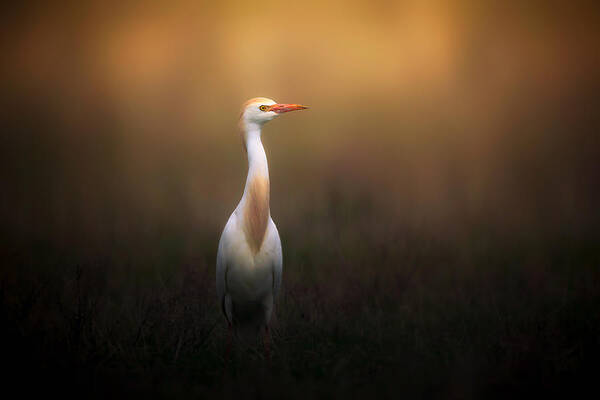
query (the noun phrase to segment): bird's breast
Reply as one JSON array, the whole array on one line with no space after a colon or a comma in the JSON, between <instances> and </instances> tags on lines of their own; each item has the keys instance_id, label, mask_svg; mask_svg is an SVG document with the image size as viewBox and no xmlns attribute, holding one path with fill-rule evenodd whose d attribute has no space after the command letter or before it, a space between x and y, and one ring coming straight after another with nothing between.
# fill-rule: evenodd
<instances>
[{"instance_id":1,"label":"bird's breast","mask_svg":"<svg viewBox=\"0 0 600 400\"><path fill-rule=\"evenodd\" d=\"M268 225L261 246L258 251L254 250L247 240L244 228L243 209L235 211L232 217L232 221L229 225L223 238L222 250L227 267L225 278L226 291L235 302L258 301L273 293L274 266L280 262L279 240L277 232L272 221Z\"/></svg>"},{"instance_id":2,"label":"bird's breast","mask_svg":"<svg viewBox=\"0 0 600 400\"><path fill-rule=\"evenodd\" d=\"M227 275L227 289L234 299L240 301L251 301L258 300L272 292L273 284L273 274L272 261L263 254L258 253L251 259L245 258L232 263L229 267Z\"/></svg>"}]
</instances>

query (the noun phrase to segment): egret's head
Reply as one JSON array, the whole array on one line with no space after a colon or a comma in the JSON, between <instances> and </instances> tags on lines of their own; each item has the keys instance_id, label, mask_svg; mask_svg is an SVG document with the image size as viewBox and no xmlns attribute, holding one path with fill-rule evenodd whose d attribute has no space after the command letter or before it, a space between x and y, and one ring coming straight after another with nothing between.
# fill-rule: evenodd
<instances>
[{"instance_id":1,"label":"egret's head","mask_svg":"<svg viewBox=\"0 0 600 400\"><path fill-rule=\"evenodd\" d=\"M241 123L247 126L251 124L261 125L273 119L283 113L296 110L306 109L308 107L296 104L283 104L277 103L273 100L267 98L259 97L248 100L243 106L240 121Z\"/></svg>"}]
</instances>

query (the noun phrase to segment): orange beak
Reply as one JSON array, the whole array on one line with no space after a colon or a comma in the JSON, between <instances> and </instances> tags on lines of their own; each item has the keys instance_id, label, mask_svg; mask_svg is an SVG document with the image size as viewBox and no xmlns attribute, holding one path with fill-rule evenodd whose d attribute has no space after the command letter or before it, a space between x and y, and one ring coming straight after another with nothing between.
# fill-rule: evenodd
<instances>
[{"instance_id":1,"label":"orange beak","mask_svg":"<svg viewBox=\"0 0 600 400\"><path fill-rule=\"evenodd\" d=\"M295 104L275 104L271 106L270 105L269 111L272 111L279 114L279 113L283 113L291 111L306 109L309 107L301 105Z\"/></svg>"}]
</instances>

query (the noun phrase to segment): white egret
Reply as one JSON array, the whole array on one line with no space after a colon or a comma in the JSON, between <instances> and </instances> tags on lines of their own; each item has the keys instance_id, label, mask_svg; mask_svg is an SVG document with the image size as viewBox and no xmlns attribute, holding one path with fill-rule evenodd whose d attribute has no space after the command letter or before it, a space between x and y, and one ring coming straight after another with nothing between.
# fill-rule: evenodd
<instances>
[{"instance_id":1,"label":"white egret","mask_svg":"<svg viewBox=\"0 0 600 400\"><path fill-rule=\"evenodd\" d=\"M274 299L277 295L281 284L282 270L282 250L279 234L270 214L270 186L267 159L261 140L261 129L263 124L286 112L308 108L295 104L280 104L268 98L253 98L244 104L239 123L248 159L248 172L243 195L224 228L219 243L216 266L216 281L217 295L230 328L230 347L233 333L249 345L255 343L260 333L264 328L265 338L265 351L269 352L268 344L269 336L268 326L272 313Z\"/></svg>"}]
</instances>

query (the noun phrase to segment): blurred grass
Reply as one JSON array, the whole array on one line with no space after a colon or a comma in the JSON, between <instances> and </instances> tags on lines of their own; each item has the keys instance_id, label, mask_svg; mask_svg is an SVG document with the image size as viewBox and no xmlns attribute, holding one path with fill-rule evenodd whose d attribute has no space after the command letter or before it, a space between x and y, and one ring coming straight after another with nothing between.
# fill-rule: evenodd
<instances>
[{"instance_id":1,"label":"blurred grass","mask_svg":"<svg viewBox=\"0 0 600 400\"><path fill-rule=\"evenodd\" d=\"M11 381L36 378L35 387L94 397L127 393L168 398L193 395L232 396L253 392L257 397L364 396L375 390L383 397L400 395L472 398L524 394L572 393L573 385L583 388L590 384L600 348L600 324L598 310L600 275L596 236L583 238L501 235L488 228L472 228L459 237L439 238L410 226L384 223L377 208L362 207L358 214L352 200L331 192L329 212L304 217L306 224L280 227L284 248L284 287L273 324L273 365L269 370L261 350L237 350L222 382L226 328L215 299L213 261L218 235L197 241L191 253L187 250L191 236L171 225L152 235L105 246L98 253L83 251L79 257L39 241L2 255L9 268L2 269L1 308L4 362L11 366ZM24 392L35 388L23 385Z\"/></svg>"}]
</instances>

